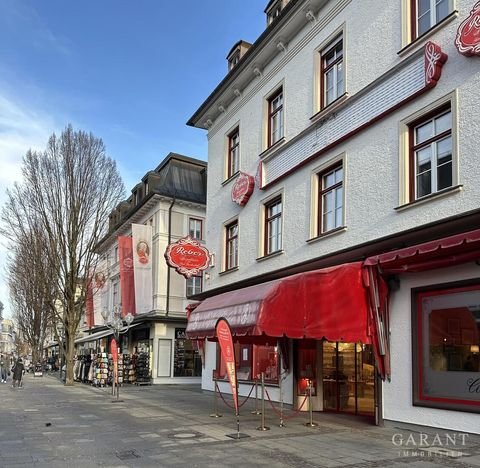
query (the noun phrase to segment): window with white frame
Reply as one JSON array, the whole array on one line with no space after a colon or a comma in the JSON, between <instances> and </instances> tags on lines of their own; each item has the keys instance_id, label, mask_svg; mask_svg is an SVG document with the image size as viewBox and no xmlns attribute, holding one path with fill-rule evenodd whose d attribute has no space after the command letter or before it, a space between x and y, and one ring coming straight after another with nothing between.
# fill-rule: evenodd
<instances>
[{"instance_id":1,"label":"window with white frame","mask_svg":"<svg viewBox=\"0 0 480 468\"><path fill-rule=\"evenodd\" d=\"M202 220L195 218L189 218L189 235L194 239L201 240L203 231L202 227L203 223Z\"/></svg>"},{"instance_id":2,"label":"window with white frame","mask_svg":"<svg viewBox=\"0 0 480 468\"><path fill-rule=\"evenodd\" d=\"M449 15L453 10L453 0L410 0L411 2L410 8L412 19L411 17L412 29L412 40L422 35Z\"/></svg>"},{"instance_id":3,"label":"window with white frame","mask_svg":"<svg viewBox=\"0 0 480 468\"><path fill-rule=\"evenodd\" d=\"M452 132L452 116L450 104L436 110L409 125L409 135L411 143L410 156L410 201L415 200L453 186Z\"/></svg>"},{"instance_id":4,"label":"window with white frame","mask_svg":"<svg viewBox=\"0 0 480 468\"><path fill-rule=\"evenodd\" d=\"M268 137L267 146L270 147L276 143L284 137L284 117L283 106L284 102L283 89L281 86L268 100Z\"/></svg>"},{"instance_id":5,"label":"window with white frame","mask_svg":"<svg viewBox=\"0 0 480 468\"><path fill-rule=\"evenodd\" d=\"M265 204L265 220L264 231L265 233L264 254L268 255L281 250L282 248L282 198L279 197Z\"/></svg>"},{"instance_id":6,"label":"window with white frame","mask_svg":"<svg viewBox=\"0 0 480 468\"><path fill-rule=\"evenodd\" d=\"M332 230L343 226L344 218L343 195L343 180L344 178L343 163L341 162L326 170L319 173L319 196L318 205L319 209L318 216L318 235L325 233Z\"/></svg>"},{"instance_id":7,"label":"window with white frame","mask_svg":"<svg viewBox=\"0 0 480 468\"><path fill-rule=\"evenodd\" d=\"M236 220L225 227L225 255L226 253L225 269L228 270L238 267L238 232L239 230L238 221Z\"/></svg>"},{"instance_id":8,"label":"window with white frame","mask_svg":"<svg viewBox=\"0 0 480 468\"><path fill-rule=\"evenodd\" d=\"M344 67L343 36L340 35L327 47L321 52L321 106L322 108L326 107L343 95L345 92Z\"/></svg>"},{"instance_id":9,"label":"window with white frame","mask_svg":"<svg viewBox=\"0 0 480 468\"><path fill-rule=\"evenodd\" d=\"M240 143L239 126L234 131L229 134L228 139L228 144L227 167L227 178L229 178L236 174L239 170Z\"/></svg>"},{"instance_id":10,"label":"window with white frame","mask_svg":"<svg viewBox=\"0 0 480 468\"><path fill-rule=\"evenodd\" d=\"M202 277L203 276L199 275L197 276L193 276L187 279L186 280L186 296L189 297L202 292Z\"/></svg>"}]
</instances>

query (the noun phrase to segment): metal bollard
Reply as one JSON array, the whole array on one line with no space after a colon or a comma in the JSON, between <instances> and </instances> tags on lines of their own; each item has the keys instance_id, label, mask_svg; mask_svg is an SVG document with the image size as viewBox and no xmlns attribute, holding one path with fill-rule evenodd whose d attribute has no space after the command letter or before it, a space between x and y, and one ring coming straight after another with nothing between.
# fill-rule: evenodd
<instances>
[{"instance_id":1,"label":"metal bollard","mask_svg":"<svg viewBox=\"0 0 480 468\"><path fill-rule=\"evenodd\" d=\"M258 415L262 414L261 413L258 409L258 378L255 378L255 407L254 411L251 412L251 414Z\"/></svg>"},{"instance_id":2,"label":"metal bollard","mask_svg":"<svg viewBox=\"0 0 480 468\"><path fill-rule=\"evenodd\" d=\"M210 414L210 418L211 417L217 418L222 417L222 414L218 413L217 402L217 384L215 381L214 388L214 413Z\"/></svg>"},{"instance_id":3,"label":"metal bollard","mask_svg":"<svg viewBox=\"0 0 480 468\"><path fill-rule=\"evenodd\" d=\"M280 389L279 387L280 395L280 420L279 427L286 427L283 420L283 398L282 383L280 379Z\"/></svg>"},{"instance_id":4,"label":"metal bollard","mask_svg":"<svg viewBox=\"0 0 480 468\"><path fill-rule=\"evenodd\" d=\"M312 382L310 379L308 386L309 409L310 418L309 422L305 423L305 426L309 427L313 427L317 426L317 424L313 422L313 413L312 394Z\"/></svg>"},{"instance_id":5,"label":"metal bollard","mask_svg":"<svg viewBox=\"0 0 480 468\"><path fill-rule=\"evenodd\" d=\"M264 372L262 372L261 375L262 395L262 399L261 416L262 414L261 422L261 426L257 427L257 430L265 431L270 430L270 427L265 426L265 385Z\"/></svg>"}]
</instances>

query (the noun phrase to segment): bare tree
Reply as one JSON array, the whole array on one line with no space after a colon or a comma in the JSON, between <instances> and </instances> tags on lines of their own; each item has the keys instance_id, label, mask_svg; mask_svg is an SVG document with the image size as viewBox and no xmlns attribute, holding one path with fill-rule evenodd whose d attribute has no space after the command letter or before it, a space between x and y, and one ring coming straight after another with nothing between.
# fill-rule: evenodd
<instances>
[{"instance_id":1,"label":"bare tree","mask_svg":"<svg viewBox=\"0 0 480 468\"><path fill-rule=\"evenodd\" d=\"M69 125L59 137L52 135L44 152L29 151L24 158L22 171L23 181L7 192L8 200L3 212L4 232L14 244L33 222L43 230L45 239L44 253L49 279L55 290L55 296L48 298L52 314L65 331L65 352L67 368L66 385L73 385L73 365L75 336L85 307L86 288L89 272L94 271L97 259L93 249L106 233L108 216L123 197L124 186L114 161L108 157L102 140L81 131L75 131Z\"/></svg>"},{"instance_id":2,"label":"bare tree","mask_svg":"<svg viewBox=\"0 0 480 468\"><path fill-rule=\"evenodd\" d=\"M49 268L44 255L45 239L42 230L37 226L35 230L27 232L18 238L16 243L12 248L7 268L9 273L8 280L11 301L14 308L13 316L17 325L18 335L27 346L31 349L33 361L37 362L41 359L45 341L47 328L51 322L50 298L56 293L50 282Z\"/></svg>"}]
</instances>

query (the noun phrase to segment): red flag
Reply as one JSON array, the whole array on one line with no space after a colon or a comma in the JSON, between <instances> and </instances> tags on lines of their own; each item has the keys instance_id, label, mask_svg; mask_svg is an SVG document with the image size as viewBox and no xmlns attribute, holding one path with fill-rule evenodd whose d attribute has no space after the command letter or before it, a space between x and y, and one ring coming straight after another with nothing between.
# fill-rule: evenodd
<instances>
[{"instance_id":1,"label":"red flag","mask_svg":"<svg viewBox=\"0 0 480 468\"><path fill-rule=\"evenodd\" d=\"M113 378L114 382L118 385L118 345L115 339L112 339L110 346L111 353L113 361L114 368L113 371Z\"/></svg>"},{"instance_id":2,"label":"red flag","mask_svg":"<svg viewBox=\"0 0 480 468\"><path fill-rule=\"evenodd\" d=\"M119 253L120 275L121 298L122 302L122 309L121 314L124 318L129 312L133 315L136 315L135 299L134 278L133 257L132 238L125 236L118 236Z\"/></svg>"},{"instance_id":3,"label":"red flag","mask_svg":"<svg viewBox=\"0 0 480 468\"><path fill-rule=\"evenodd\" d=\"M229 381L231 386L234 403L237 415L239 414L236 369L234 347L230 327L226 319L222 318L218 320L216 327L216 332L221 351L222 357L225 363L226 368Z\"/></svg>"}]
</instances>

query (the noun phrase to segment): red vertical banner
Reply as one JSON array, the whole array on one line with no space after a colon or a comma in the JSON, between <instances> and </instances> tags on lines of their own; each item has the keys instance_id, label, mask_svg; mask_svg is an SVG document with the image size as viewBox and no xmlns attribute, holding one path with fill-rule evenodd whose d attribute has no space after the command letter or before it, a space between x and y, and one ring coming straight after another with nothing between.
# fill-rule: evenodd
<instances>
[{"instance_id":1,"label":"red vertical banner","mask_svg":"<svg viewBox=\"0 0 480 468\"><path fill-rule=\"evenodd\" d=\"M114 366L113 373L113 379L116 384L118 384L118 345L115 339L112 339L110 346L111 353L113 361Z\"/></svg>"},{"instance_id":2,"label":"red vertical banner","mask_svg":"<svg viewBox=\"0 0 480 468\"><path fill-rule=\"evenodd\" d=\"M121 301L122 301L122 310L121 312L123 318L130 312L133 316L136 312L135 301L134 274L133 259L132 238L127 236L118 236L119 255L120 275Z\"/></svg>"},{"instance_id":3,"label":"red vertical banner","mask_svg":"<svg viewBox=\"0 0 480 468\"><path fill-rule=\"evenodd\" d=\"M88 328L93 327L94 323L94 310L93 287L93 279L90 273L87 280L86 297L86 324Z\"/></svg>"},{"instance_id":4,"label":"red vertical banner","mask_svg":"<svg viewBox=\"0 0 480 468\"><path fill-rule=\"evenodd\" d=\"M237 417L239 413L238 400L237 380L234 349L232 336L230 327L226 319L222 318L218 320L216 327L216 333L222 356L225 364L228 377L231 387Z\"/></svg>"}]
</instances>

